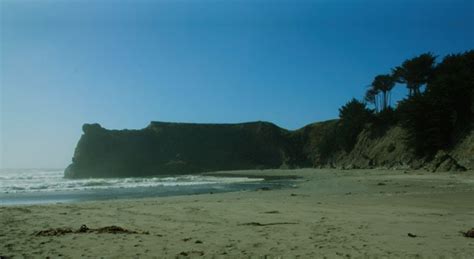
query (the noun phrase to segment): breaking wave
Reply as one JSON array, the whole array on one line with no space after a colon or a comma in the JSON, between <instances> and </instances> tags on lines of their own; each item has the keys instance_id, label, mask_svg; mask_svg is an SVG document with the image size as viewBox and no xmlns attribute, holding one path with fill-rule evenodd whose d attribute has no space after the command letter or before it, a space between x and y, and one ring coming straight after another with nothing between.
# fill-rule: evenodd
<instances>
[{"instance_id":1,"label":"breaking wave","mask_svg":"<svg viewBox=\"0 0 474 259\"><path fill-rule=\"evenodd\" d=\"M177 186L211 185L215 184L217 185L239 183L264 181L259 179L240 177L222 177L204 176L188 175L172 177L148 177L126 178L104 178L82 179L67 179L63 177L63 170L53 169L48 170L32 169L2 169L0 172L0 193L58 192L63 191L88 190L112 189L146 187Z\"/></svg>"}]
</instances>

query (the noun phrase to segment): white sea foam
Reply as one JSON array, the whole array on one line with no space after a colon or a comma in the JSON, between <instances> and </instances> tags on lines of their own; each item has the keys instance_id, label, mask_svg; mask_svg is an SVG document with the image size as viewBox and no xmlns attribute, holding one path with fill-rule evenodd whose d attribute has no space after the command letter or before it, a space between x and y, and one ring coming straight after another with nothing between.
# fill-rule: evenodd
<instances>
[{"instance_id":1,"label":"white sea foam","mask_svg":"<svg viewBox=\"0 0 474 259\"><path fill-rule=\"evenodd\" d=\"M63 191L86 190L108 189L117 188L155 187L166 186L182 186L203 185L240 183L261 181L264 179L254 179L242 177L222 177L204 176L188 175L172 177L151 177L129 178L104 178L82 179L65 179L63 176L63 170L18 169L2 169L0 172L0 193L18 193L41 192L54 192Z\"/></svg>"}]
</instances>

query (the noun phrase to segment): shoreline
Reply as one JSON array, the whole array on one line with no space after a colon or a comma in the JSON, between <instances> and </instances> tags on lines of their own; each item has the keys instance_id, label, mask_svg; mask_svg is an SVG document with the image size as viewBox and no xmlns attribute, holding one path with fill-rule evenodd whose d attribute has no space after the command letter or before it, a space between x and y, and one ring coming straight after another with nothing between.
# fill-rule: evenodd
<instances>
[{"instance_id":1,"label":"shoreline","mask_svg":"<svg viewBox=\"0 0 474 259\"><path fill-rule=\"evenodd\" d=\"M188 196L213 193L212 194L231 192L264 190L287 188L294 185L293 176L263 176L244 174L230 174L216 173L214 174L188 175L178 176L176 182L170 182L167 180L168 176L158 178L155 185L134 186L124 187L113 183L107 184L105 188L101 183L98 188L68 189L49 190L45 191L19 192L11 192L0 193L0 206L18 206L33 205L68 204L86 202L102 201L125 200L139 200L145 198L158 198L178 196ZM105 179L97 178L92 181L102 181ZM135 180L147 179L138 177ZM87 182L83 186L89 186ZM91 186L96 185L92 182Z\"/></svg>"},{"instance_id":2,"label":"shoreline","mask_svg":"<svg viewBox=\"0 0 474 259\"><path fill-rule=\"evenodd\" d=\"M206 172L199 175L205 176L224 177L243 177L251 179L264 179L264 181L285 180L298 180L304 177L292 174L287 174L294 170L305 170L303 169L265 169L263 170L234 170L226 171ZM275 174L275 171L284 171L286 174L283 175ZM311 169L310 167L305 169Z\"/></svg>"},{"instance_id":3,"label":"shoreline","mask_svg":"<svg viewBox=\"0 0 474 259\"><path fill-rule=\"evenodd\" d=\"M362 170L297 169L293 170L256 170L212 173L229 175L260 174L274 176L290 175L300 177L295 182L296 188L290 188L151 198L116 200L44 205L0 206L0 226L3 230L0 236L0 256L55 257L105 256L118 257L198 257L226 256L241 257L251 256L318 257L379 257L471 257L474 250L474 238L465 238L460 232L474 227L474 208L471 201L474 196L474 172L450 173L431 173L422 171ZM141 233L146 231L150 234L122 233L113 234L93 232L46 236L35 236L36 232L57 228L79 229L83 224L92 229L116 226Z\"/></svg>"}]
</instances>

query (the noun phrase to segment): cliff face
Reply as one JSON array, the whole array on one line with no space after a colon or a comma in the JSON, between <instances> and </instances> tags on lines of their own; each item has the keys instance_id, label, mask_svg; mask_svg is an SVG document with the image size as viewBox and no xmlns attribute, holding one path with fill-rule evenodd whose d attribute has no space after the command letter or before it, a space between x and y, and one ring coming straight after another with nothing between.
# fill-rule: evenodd
<instances>
[{"instance_id":1,"label":"cliff face","mask_svg":"<svg viewBox=\"0 0 474 259\"><path fill-rule=\"evenodd\" d=\"M450 150L439 150L433 158L423 157L418 157L415 153L414 149L406 144L407 133L403 128L397 125L378 133L370 124L358 135L357 140L354 146L349 152L339 149L333 150L328 154L320 148L332 143L329 141L334 141L334 135L337 130L337 121L326 122L309 125L297 132L306 140L302 146L302 154L306 157L308 162L312 167L316 167L346 169L369 169L373 168L394 169L425 169L432 172L443 171L455 171L474 170L474 131L472 131L463 138Z\"/></svg>"},{"instance_id":2,"label":"cliff face","mask_svg":"<svg viewBox=\"0 0 474 259\"><path fill-rule=\"evenodd\" d=\"M96 124L87 124L83 126L83 132L75 151L72 164L66 169L65 175L72 178L87 177L116 177L198 173L208 171L265 168L278 168L286 163L286 153L290 150L288 142L288 132L270 123L262 122L235 124L199 124L152 122L149 126L141 130L107 130Z\"/></svg>"},{"instance_id":3,"label":"cliff face","mask_svg":"<svg viewBox=\"0 0 474 259\"><path fill-rule=\"evenodd\" d=\"M311 166L318 168L359 169L381 168L386 169L425 169L432 172L441 171L455 171L474 170L474 131L472 131L463 138L459 140L453 148L449 150L440 150L433 158L423 157L416 156L414 149L406 144L407 134L405 130L400 126L396 125L382 131L377 130L371 125L366 125L366 128L357 136L357 140L354 146L350 151L346 151L339 149L327 151L324 147L333 145L338 136L337 135L338 120L319 123L311 124L293 133L298 134L304 139L301 152Z\"/></svg>"},{"instance_id":4,"label":"cliff face","mask_svg":"<svg viewBox=\"0 0 474 259\"><path fill-rule=\"evenodd\" d=\"M472 131L465 137L459 142L457 144L450 152L450 155L462 166L463 166L468 169L473 170L474 170L474 129L473 131Z\"/></svg>"},{"instance_id":5,"label":"cliff face","mask_svg":"<svg viewBox=\"0 0 474 259\"><path fill-rule=\"evenodd\" d=\"M77 145L73 158L73 163L65 170L65 176L70 178L144 176L200 173L208 171L308 167L329 167L346 169L357 168L392 168L396 169L423 168L433 171L474 169L474 133L470 134L456 145L452 150L440 151L434 159L428 160L416 157L412 149L405 144L406 133L401 127L395 126L377 135L369 126L360 133L354 146L351 151L332 149L338 137L337 133L338 121L334 120L309 125L295 131L289 131L267 122L256 122L236 124L200 124L153 122L146 128L139 130L106 130L98 124L84 124L83 133Z\"/></svg>"}]
</instances>

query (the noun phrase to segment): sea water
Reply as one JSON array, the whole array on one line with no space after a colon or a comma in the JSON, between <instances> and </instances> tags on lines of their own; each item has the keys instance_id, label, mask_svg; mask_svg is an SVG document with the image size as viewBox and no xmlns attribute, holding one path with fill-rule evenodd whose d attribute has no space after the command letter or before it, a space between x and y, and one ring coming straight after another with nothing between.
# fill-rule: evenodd
<instances>
[{"instance_id":1,"label":"sea water","mask_svg":"<svg viewBox=\"0 0 474 259\"><path fill-rule=\"evenodd\" d=\"M212 193L247 190L253 190L264 187L271 188L280 188L285 184L281 181L265 181L261 178L204 176L198 175L187 175L168 177L147 177L70 179L64 178L64 169L0 169L0 205L39 204L115 199L137 198Z\"/></svg>"}]
</instances>

